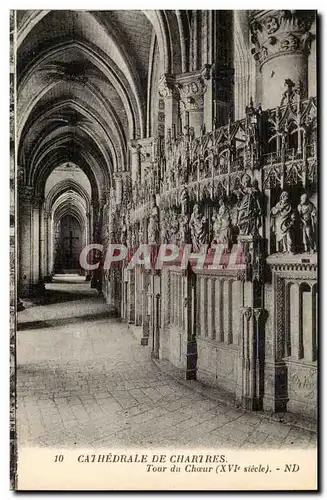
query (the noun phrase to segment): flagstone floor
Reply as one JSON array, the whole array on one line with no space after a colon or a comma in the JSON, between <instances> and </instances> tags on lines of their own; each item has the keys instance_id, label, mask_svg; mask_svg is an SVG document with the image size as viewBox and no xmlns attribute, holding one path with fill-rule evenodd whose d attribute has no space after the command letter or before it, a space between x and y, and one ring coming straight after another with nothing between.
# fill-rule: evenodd
<instances>
[{"instance_id":1,"label":"flagstone floor","mask_svg":"<svg viewBox=\"0 0 327 500\"><path fill-rule=\"evenodd\" d=\"M17 414L18 440L20 446L67 447L104 447L108 448L169 446L189 448L196 447L243 449L247 448L316 447L316 437L314 433L270 420L262 416L229 407L206 398L168 377L151 361L148 348L141 346L126 324L113 317L109 308L97 292L91 289L89 283L65 283L47 284L47 304L31 306L18 314L17 351Z\"/></svg>"}]
</instances>

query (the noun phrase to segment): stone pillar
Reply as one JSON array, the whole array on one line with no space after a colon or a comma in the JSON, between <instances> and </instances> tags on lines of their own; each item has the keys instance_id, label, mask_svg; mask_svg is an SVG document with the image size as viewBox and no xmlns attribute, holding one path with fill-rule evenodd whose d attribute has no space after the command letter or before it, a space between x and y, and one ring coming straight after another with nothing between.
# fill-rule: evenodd
<instances>
[{"instance_id":1,"label":"stone pillar","mask_svg":"<svg viewBox=\"0 0 327 500\"><path fill-rule=\"evenodd\" d=\"M174 136L178 131L179 115L179 93L175 85L175 75L166 74L161 77L159 84L159 95L164 99L165 103L165 138L167 139L171 133Z\"/></svg>"},{"instance_id":2,"label":"stone pillar","mask_svg":"<svg viewBox=\"0 0 327 500\"><path fill-rule=\"evenodd\" d=\"M182 123L182 130L193 128L196 137L200 135L204 122L204 96L206 89L204 74L208 79L209 75L208 67L205 72L200 72L188 73L178 76L176 79L176 84L179 91L181 100L180 104Z\"/></svg>"},{"instance_id":3,"label":"stone pillar","mask_svg":"<svg viewBox=\"0 0 327 500\"><path fill-rule=\"evenodd\" d=\"M157 359L159 358L160 340L161 314L161 277L159 272L151 271L151 306L150 325L151 347L151 356Z\"/></svg>"},{"instance_id":4,"label":"stone pillar","mask_svg":"<svg viewBox=\"0 0 327 500\"><path fill-rule=\"evenodd\" d=\"M204 65L204 70L202 73L206 81L206 91L204 94L204 123L206 131L211 131L213 128L214 112L213 94L214 96L213 81L211 77L211 71L213 60L213 42L212 31L214 11L208 10L200 11L201 21L201 30L202 36L200 41L201 45L201 58Z\"/></svg>"},{"instance_id":5,"label":"stone pillar","mask_svg":"<svg viewBox=\"0 0 327 500\"><path fill-rule=\"evenodd\" d=\"M149 298L148 287L150 283L150 272L144 269L141 271L142 287L142 327L142 332L141 345L145 346L148 345L149 335Z\"/></svg>"},{"instance_id":6,"label":"stone pillar","mask_svg":"<svg viewBox=\"0 0 327 500\"><path fill-rule=\"evenodd\" d=\"M40 206L40 210L39 214L40 218L40 259L39 264L40 262L39 270L40 278L44 283L44 279L47 275L46 262L47 247L46 234L46 229L45 208L44 204L43 202Z\"/></svg>"},{"instance_id":7,"label":"stone pillar","mask_svg":"<svg viewBox=\"0 0 327 500\"><path fill-rule=\"evenodd\" d=\"M32 239L31 226L32 208L33 188L30 186L21 186L18 191L18 215L17 219L18 227L18 235L19 239L18 244L18 260L19 264L18 275L18 288L19 290L18 295L22 297L26 297L30 296L32 287L32 264L31 260L32 254Z\"/></svg>"},{"instance_id":8,"label":"stone pillar","mask_svg":"<svg viewBox=\"0 0 327 500\"><path fill-rule=\"evenodd\" d=\"M281 96L285 91L285 80L291 80L300 89L301 97L307 97L308 91L308 57L312 36L310 29L315 16L315 11L266 10L262 11L258 10L252 12L250 19L250 26L252 34L252 42L255 46L252 50L254 57L258 61L261 73L261 86L262 90L261 103L263 109L270 109L280 105Z\"/></svg>"},{"instance_id":9,"label":"stone pillar","mask_svg":"<svg viewBox=\"0 0 327 500\"><path fill-rule=\"evenodd\" d=\"M127 290L127 319L128 323L134 323L136 314L135 307L135 270L133 269L134 270L127 271L128 275Z\"/></svg>"},{"instance_id":10,"label":"stone pillar","mask_svg":"<svg viewBox=\"0 0 327 500\"><path fill-rule=\"evenodd\" d=\"M264 328L265 311L263 309L263 292L264 270L262 259L262 248L263 242L260 236L244 235L239 235L239 242L242 246L245 258L246 268L239 276L242 282L242 307L241 340L239 380L238 385L238 397L241 401L243 407L249 410L262 410L263 406L263 390Z\"/></svg>"},{"instance_id":11,"label":"stone pillar","mask_svg":"<svg viewBox=\"0 0 327 500\"><path fill-rule=\"evenodd\" d=\"M51 240L52 235L51 226L51 214L45 211L44 214L44 260L43 258L44 264L44 280L47 282L51 281L51 261L52 257L51 255L52 251Z\"/></svg>"},{"instance_id":12,"label":"stone pillar","mask_svg":"<svg viewBox=\"0 0 327 500\"><path fill-rule=\"evenodd\" d=\"M262 308L243 307L241 311L243 320L242 349L242 404L244 408L251 410L262 410L262 381L260 346Z\"/></svg>"},{"instance_id":13,"label":"stone pillar","mask_svg":"<svg viewBox=\"0 0 327 500\"><path fill-rule=\"evenodd\" d=\"M130 144L131 158L131 171L132 183L139 183L140 181L141 172L140 159L140 153L141 147L137 142L133 140Z\"/></svg>"},{"instance_id":14,"label":"stone pillar","mask_svg":"<svg viewBox=\"0 0 327 500\"><path fill-rule=\"evenodd\" d=\"M187 380L196 379L197 361L197 353L196 332L195 328L196 300L195 289L196 277L191 268L188 268L185 273L182 279L184 280L184 297L182 298L183 302L185 323L184 321L184 328L186 340L186 350L185 377Z\"/></svg>"},{"instance_id":15,"label":"stone pillar","mask_svg":"<svg viewBox=\"0 0 327 500\"><path fill-rule=\"evenodd\" d=\"M18 282L19 296L24 297L29 297L44 291L44 285L41 284L40 267L40 209L41 199L34 197L34 189L30 186L20 186L18 190L18 223L19 245L19 275Z\"/></svg>"},{"instance_id":16,"label":"stone pillar","mask_svg":"<svg viewBox=\"0 0 327 500\"><path fill-rule=\"evenodd\" d=\"M123 180L121 176L117 173L115 176L115 186L116 198L115 202L116 206L117 206L121 205L123 196Z\"/></svg>"}]
</instances>

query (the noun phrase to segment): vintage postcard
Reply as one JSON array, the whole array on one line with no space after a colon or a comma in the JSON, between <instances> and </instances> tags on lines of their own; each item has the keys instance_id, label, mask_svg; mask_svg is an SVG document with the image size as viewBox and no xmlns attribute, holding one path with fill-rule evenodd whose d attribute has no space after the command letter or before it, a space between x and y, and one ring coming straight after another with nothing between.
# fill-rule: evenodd
<instances>
[{"instance_id":1,"label":"vintage postcard","mask_svg":"<svg viewBox=\"0 0 327 500\"><path fill-rule=\"evenodd\" d=\"M317 11L305 10L11 10L10 17L10 143L11 403L10 407L11 487L17 490L317 490L318 345L317 248Z\"/></svg>"}]
</instances>

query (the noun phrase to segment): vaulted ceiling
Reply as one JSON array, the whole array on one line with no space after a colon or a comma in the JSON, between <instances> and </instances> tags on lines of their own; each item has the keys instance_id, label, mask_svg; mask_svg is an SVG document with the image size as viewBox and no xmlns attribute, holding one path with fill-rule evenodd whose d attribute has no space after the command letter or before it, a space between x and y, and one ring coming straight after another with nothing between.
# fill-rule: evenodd
<instances>
[{"instance_id":1,"label":"vaulted ceiling","mask_svg":"<svg viewBox=\"0 0 327 500\"><path fill-rule=\"evenodd\" d=\"M70 161L79 166L89 178L93 192L97 191L99 199L102 192L109 189L113 182L113 173L127 169L129 164L129 140L147 137L147 103L151 85L149 76L156 42L163 72L186 70L183 61L187 12L183 15L178 11L152 11L117 10L107 11L17 11L17 132L19 144L18 163L25 171L25 182L42 194L46 180L53 169L64 162Z\"/></svg>"}]
</instances>

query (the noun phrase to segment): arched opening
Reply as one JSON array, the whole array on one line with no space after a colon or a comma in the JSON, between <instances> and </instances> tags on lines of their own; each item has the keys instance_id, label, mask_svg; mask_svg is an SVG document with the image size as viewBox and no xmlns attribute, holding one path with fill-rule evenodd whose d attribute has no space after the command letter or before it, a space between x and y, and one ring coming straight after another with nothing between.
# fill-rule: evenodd
<instances>
[{"instance_id":1,"label":"arched opening","mask_svg":"<svg viewBox=\"0 0 327 500\"><path fill-rule=\"evenodd\" d=\"M54 269L55 273L71 274L78 273L82 271L79 261L79 257L83 246L83 241L85 237L84 231L80 223L76 217L69 213L59 219L56 230L57 236L55 243L54 254Z\"/></svg>"}]
</instances>

